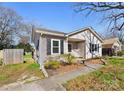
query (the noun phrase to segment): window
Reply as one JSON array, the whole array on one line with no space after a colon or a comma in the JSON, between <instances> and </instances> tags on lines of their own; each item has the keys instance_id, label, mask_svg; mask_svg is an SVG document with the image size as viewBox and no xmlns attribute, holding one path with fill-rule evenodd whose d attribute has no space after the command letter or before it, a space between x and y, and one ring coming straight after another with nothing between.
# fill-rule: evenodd
<instances>
[{"instance_id":1,"label":"window","mask_svg":"<svg viewBox=\"0 0 124 93\"><path fill-rule=\"evenodd\" d=\"M97 44L94 44L94 51L97 51L98 47Z\"/></svg>"},{"instance_id":2,"label":"window","mask_svg":"<svg viewBox=\"0 0 124 93\"><path fill-rule=\"evenodd\" d=\"M72 45L70 44L68 44L68 52L71 52L72 48Z\"/></svg>"},{"instance_id":3,"label":"window","mask_svg":"<svg viewBox=\"0 0 124 93\"><path fill-rule=\"evenodd\" d=\"M50 44L52 44L51 49L52 47L51 51L53 51L50 53L55 54L61 53L60 52L60 40L52 39L52 43Z\"/></svg>"},{"instance_id":4,"label":"window","mask_svg":"<svg viewBox=\"0 0 124 93\"><path fill-rule=\"evenodd\" d=\"M89 51L90 49L90 52L98 51L99 53L99 44L95 44L89 43L90 47Z\"/></svg>"}]
</instances>

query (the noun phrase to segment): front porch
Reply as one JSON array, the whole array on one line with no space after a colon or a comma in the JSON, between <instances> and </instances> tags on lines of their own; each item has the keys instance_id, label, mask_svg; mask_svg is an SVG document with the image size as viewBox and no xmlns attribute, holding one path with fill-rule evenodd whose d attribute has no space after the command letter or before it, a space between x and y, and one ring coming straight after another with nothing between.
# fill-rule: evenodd
<instances>
[{"instance_id":1,"label":"front porch","mask_svg":"<svg viewBox=\"0 0 124 93\"><path fill-rule=\"evenodd\" d=\"M68 53L70 53L76 57L84 58L85 60L85 54L86 56L85 51L85 40L74 38L68 38Z\"/></svg>"}]
</instances>

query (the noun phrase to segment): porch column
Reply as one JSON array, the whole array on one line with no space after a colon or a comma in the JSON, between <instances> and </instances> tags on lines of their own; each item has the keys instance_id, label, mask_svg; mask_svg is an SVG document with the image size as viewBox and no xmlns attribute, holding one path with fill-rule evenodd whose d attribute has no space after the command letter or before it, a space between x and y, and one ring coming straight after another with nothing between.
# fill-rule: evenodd
<instances>
[{"instance_id":1,"label":"porch column","mask_svg":"<svg viewBox=\"0 0 124 93\"><path fill-rule=\"evenodd\" d=\"M46 43L46 38L44 38L41 36L40 35L39 44L39 52L38 50L39 54L39 58L38 62L40 65L44 65L43 64L46 59L46 55L47 57L46 52L46 47L47 43L46 45L47 41Z\"/></svg>"},{"instance_id":2,"label":"porch column","mask_svg":"<svg viewBox=\"0 0 124 93\"><path fill-rule=\"evenodd\" d=\"M64 42L64 54L67 54L68 52L68 38L66 38L66 40Z\"/></svg>"}]
</instances>

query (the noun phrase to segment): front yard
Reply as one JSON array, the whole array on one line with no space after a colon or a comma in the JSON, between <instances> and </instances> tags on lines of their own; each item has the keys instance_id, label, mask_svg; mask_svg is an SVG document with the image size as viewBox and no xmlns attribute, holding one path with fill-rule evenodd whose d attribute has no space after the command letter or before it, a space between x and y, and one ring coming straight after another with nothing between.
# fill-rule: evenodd
<instances>
[{"instance_id":1,"label":"front yard","mask_svg":"<svg viewBox=\"0 0 124 93\"><path fill-rule=\"evenodd\" d=\"M79 69L84 68L85 67L85 64L79 62L77 61L75 63L72 63L72 64L60 63L60 62L56 62L56 63L60 63L60 64L55 64L55 61L50 61L50 63L53 63L54 62L54 64L51 65L54 66L54 68L49 68L47 67L47 69L46 68L47 72L48 72L49 76L57 75L57 74L61 74L62 75L62 74L69 73L69 72L75 71ZM100 61L100 59L90 59L85 61L88 64L102 64L102 62ZM56 68L55 68L56 67Z\"/></svg>"},{"instance_id":2,"label":"front yard","mask_svg":"<svg viewBox=\"0 0 124 93\"><path fill-rule=\"evenodd\" d=\"M39 68L39 64L35 63L31 57L30 55L27 55L23 58L25 59L25 63L15 64L3 66L0 66L0 86L11 83L16 82L18 80L22 80L27 79L33 77L35 77L41 79L45 77L43 75ZM27 82L29 82L28 80Z\"/></svg>"},{"instance_id":3,"label":"front yard","mask_svg":"<svg viewBox=\"0 0 124 93\"><path fill-rule=\"evenodd\" d=\"M46 61L48 62L45 63L46 72L47 71L49 76L51 76L59 74L63 74L76 70L81 68L84 67L84 64L82 64L76 60L78 59L77 58L70 54L62 54L64 55L56 56L54 59L53 57L49 58L50 59Z\"/></svg>"},{"instance_id":4,"label":"front yard","mask_svg":"<svg viewBox=\"0 0 124 93\"><path fill-rule=\"evenodd\" d=\"M93 72L86 75L83 75L76 78L67 82L68 83L64 84L64 88L65 86L67 90L98 90L96 91L105 90L103 91L108 90L124 90L124 58L109 58L108 60L108 64L104 66L104 67L99 70Z\"/></svg>"},{"instance_id":5,"label":"front yard","mask_svg":"<svg viewBox=\"0 0 124 93\"><path fill-rule=\"evenodd\" d=\"M102 68L96 71L90 73L86 75L82 75L72 80L66 81L68 82L62 85L66 88L66 90L87 90L98 90L96 91L105 90L124 90L124 58L115 58L109 57L107 61L107 65L106 65ZM4 66L0 66L0 87L4 85L9 84L15 82L19 80L27 80L28 78L35 77L38 79L43 79L44 77L43 73L41 72L39 68L39 64L35 63L33 59L32 59L30 54L26 54L28 55L24 56L25 63L8 65ZM47 62L47 64L45 65L49 74L49 75L62 74L79 69L85 67L85 65L71 62L72 60L72 58L70 58L70 63L58 63L57 61ZM92 59L92 61L90 60L88 60L90 64L101 64L100 60L98 59ZM30 82L32 81L28 81L26 83Z\"/></svg>"}]
</instances>

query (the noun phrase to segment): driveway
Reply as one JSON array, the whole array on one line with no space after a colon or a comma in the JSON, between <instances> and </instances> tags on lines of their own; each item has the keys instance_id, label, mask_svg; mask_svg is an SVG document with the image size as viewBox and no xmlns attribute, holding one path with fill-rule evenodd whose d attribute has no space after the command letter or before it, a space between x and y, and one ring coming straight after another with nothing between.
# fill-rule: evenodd
<instances>
[{"instance_id":1,"label":"driveway","mask_svg":"<svg viewBox=\"0 0 124 93\"><path fill-rule=\"evenodd\" d=\"M62 84L67 82L69 80L75 78L80 75L86 74L96 70L102 67L104 65L98 64L86 64L86 66L74 71L59 75L57 75L41 80L36 81L29 83L23 84L19 84L15 86L4 87L0 88L0 90L16 91L63 91L67 90L62 86Z\"/></svg>"}]
</instances>

